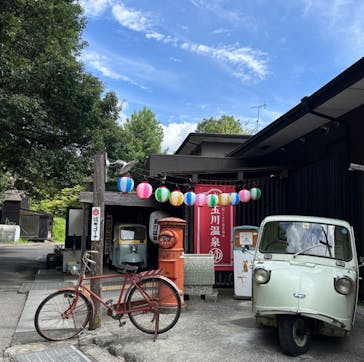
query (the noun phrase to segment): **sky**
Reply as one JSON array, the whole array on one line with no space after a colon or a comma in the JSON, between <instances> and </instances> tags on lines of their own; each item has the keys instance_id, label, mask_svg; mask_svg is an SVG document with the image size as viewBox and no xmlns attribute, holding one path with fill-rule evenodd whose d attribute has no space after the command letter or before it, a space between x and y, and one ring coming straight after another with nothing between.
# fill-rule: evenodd
<instances>
[{"instance_id":1,"label":"sky","mask_svg":"<svg viewBox=\"0 0 364 362\"><path fill-rule=\"evenodd\" d=\"M163 150L173 153L190 133L195 131L198 123L211 117L219 118L223 115L230 115L241 121L242 127L256 133L298 104L304 96L309 96L358 60L364 55L364 0L147 0L80 0L87 22L83 35L88 44L84 49L81 58L86 70L99 78L105 86L105 91L114 91L117 95L122 109L119 121L122 125L128 117L146 107L152 111L164 129Z\"/></svg>"}]
</instances>

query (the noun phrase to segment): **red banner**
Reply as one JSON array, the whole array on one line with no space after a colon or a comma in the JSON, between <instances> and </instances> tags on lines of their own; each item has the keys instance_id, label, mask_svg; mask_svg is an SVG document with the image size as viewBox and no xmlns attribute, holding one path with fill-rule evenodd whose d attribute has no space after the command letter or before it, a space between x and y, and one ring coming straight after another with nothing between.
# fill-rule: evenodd
<instances>
[{"instance_id":1,"label":"red banner","mask_svg":"<svg viewBox=\"0 0 364 362\"><path fill-rule=\"evenodd\" d=\"M235 225L235 206L222 206L210 207L206 206L194 206L194 232L195 236L194 245L194 252L198 254L214 254L215 266L215 271L228 271L233 270L233 260L232 239L231 237L232 229ZM235 187L230 185L217 185L197 184L194 191L196 193L214 194L235 192Z\"/></svg>"}]
</instances>

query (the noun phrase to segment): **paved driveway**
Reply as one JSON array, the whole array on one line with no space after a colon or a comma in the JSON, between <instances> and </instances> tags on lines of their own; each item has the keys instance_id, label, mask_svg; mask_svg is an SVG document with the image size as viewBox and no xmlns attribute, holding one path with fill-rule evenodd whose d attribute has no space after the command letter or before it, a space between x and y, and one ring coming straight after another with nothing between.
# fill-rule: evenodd
<instances>
[{"instance_id":1,"label":"paved driveway","mask_svg":"<svg viewBox=\"0 0 364 362\"><path fill-rule=\"evenodd\" d=\"M137 361L166 361L170 362L191 361L206 361L210 362L233 361L284 361L292 360L292 357L285 356L280 349L275 329L257 326L251 312L251 301L237 300L232 297L232 290L221 290L216 303L204 301L196 297L187 302L185 310L176 326L169 332L159 336L155 343L150 336L139 331L129 322L123 327L117 327L117 323L104 318L104 328L110 332L117 332L124 347L124 355L127 361L138 356ZM311 348L305 355L299 356L295 360L350 361L363 361L364 351L363 337L364 323L364 314L359 314L352 335L346 338L338 338L320 337L314 338Z\"/></svg>"}]
</instances>

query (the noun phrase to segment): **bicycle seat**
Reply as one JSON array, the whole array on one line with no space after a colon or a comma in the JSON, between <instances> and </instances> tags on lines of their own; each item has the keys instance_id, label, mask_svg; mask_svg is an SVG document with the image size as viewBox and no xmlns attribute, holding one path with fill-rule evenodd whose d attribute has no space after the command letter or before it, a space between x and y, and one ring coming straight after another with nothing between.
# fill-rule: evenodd
<instances>
[{"instance_id":1,"label":"bicycle seat","mask_svg":"<svg viewBox=\"0 0 364 362\"><path fill-rule=\"evenodd\" d=\"M117 271L120 273L136 273L137 269L138 271L138 266L134 265L126 264L122 264L121 266L117 268Z\"/></svg>"}]
</instances>

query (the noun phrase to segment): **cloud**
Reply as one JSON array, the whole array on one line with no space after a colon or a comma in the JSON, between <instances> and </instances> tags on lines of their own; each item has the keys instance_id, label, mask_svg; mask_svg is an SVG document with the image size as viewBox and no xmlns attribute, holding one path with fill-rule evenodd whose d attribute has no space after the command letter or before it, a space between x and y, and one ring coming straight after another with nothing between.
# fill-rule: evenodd
<instances>
[{"instance_id":1,"label":"cloud","mask_svg":"<svg viewBox=\"0 0 364 362\"><path fill-rule=\"evenodd\" d=\"M84 10L85 15L90 16L100 16L109 6L111 2L110 0L80 0L80 4L81 6Z\"/></svg>"},{"instance_id":2,"label":"cloud","mask_svg":"<svg viewBox=\"0 0 364 362\"><path fill-rule=\"evenodd\" d=\"M175 38L169 35L167 35L157 32L153 31L145 33L145 37L148 39L153 39L160 42L167 44L171 43L175 45L178 43L178 40Z\"/></svg>"},{"instance_id":3,"label":"cloud","mask_svg":"<svg viewBox=\"0 0 364 362\"><path fill-rule=\"evenodd\" d=\"M231 31L230 29L218 28L220 29L216 29L212 31L212 34L217 35L225 34L227 35L231 35Z\"/></svg>"},{"instance_id":4,"label":"cloud","mask_svg":"<svg viewBox=\"0 0 364 362\"><path fill-rule=\"evenodd\" d=\"M175 122L172 122L167 125L162 125L164 133L164 139L162 145L162 150L168 149L168 153L172 153L175 152L187 136L190 133L195 131L197 126L197 121L196 123L184 121L179 123Z\"/></svg>"},{"instance_id":5,"label":"cloud","mask_svg":"<svg viewBox=\"0 0 364 362\"><path fill-rule=\"evenodd\" d=\"M129 105L128 103L124 98L121 102L119 99L118 104L119 109L120 107L119 116L117 122L120 126L124 125L128 117L126 113L124 112L128 109Z\"/></svg>"},{"instance_id":6,"label":"cloud","mask_svg":"<svg viewBox=\"0 0 364 362\"><path fill-rule=\"evenodd\" d=\"M119 3L112 6L112 13L117 21L123 26L132 30L139 32L147 31L151 28L152 24L151 20L141 12L130 8L126 8L123 3Z\"/></svg>"},{"instance_id":7,"label":"cloud","mask_svg":"<svg viewBox=\"0 0 364 362\"><path fill-rule=\"evenodd\" d=\"M104 7L111 4L113 15L120 25L137 32L143 33L145 37L162 43L171 45L186 51L196 54L206 56L233 67L230 71L231 75L239 79L244 82L253 82L264 79L268 75L267 62L267 54L263 52L248 47L232 46L222 46L216 47L203 44L197 44L190 42L182 41L175 37L156 30L157 24L152 18L151 14L145 13L131 8L127 8L123 3L114 3L99 0L99 6L101 9L101 2ZM201 1L195 1L193 2L212 9L219 9L218 4ZM101 72L107 76L118 76L107 71L101 64L97 64Z\"/></svg>"},{"instance_id":8,"label":"cloud","mask_svg":"<svg viewBox=\"0 0 364 362\"><path fill-rule=\"evenodd\" d=\"M246 80L251 79L251 74L247 73L252 73L260 79L264 79L268 73L267 66L266 54L247 47L236 47L228 46L217 48L208 46L201 44L196 44L185 42L181 45L181 49L187 50L194 53L210 56L221 61L237 66L237 69L232 74L242 80Z\"/></svg>"},{"instance_id":9,"label":"cloud","mask_svg":"<svg viewBox=\"0 0 364 362\"><path fill-rule=\"evenodd\" d=\"M91 67L100 72L105 77L126 82L138 87L144 90L148 90L148 87L138 83L127 76L117 72L117 71L113 70L111 64L115 63L113 60L104 55L99 54L95 52L84 52L82 55L82 60L86 63Z\"/></svg>"}]
</instances>

